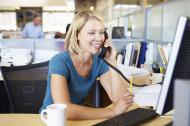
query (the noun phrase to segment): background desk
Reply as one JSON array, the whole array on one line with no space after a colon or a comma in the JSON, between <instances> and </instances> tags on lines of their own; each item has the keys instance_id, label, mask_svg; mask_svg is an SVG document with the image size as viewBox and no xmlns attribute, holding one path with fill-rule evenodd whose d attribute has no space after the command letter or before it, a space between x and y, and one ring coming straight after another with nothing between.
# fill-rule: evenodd
<instances>
[{"instance_id":1,"label":"background desk","mask_svg":"<svg viewBox=\"0 0 190 126\"><path fill-rule=\"evenodd\" d=\"M45 125L41 119L39 114L0 114L0 126L45 126ZM142 126L162 126L168 123L172 120L172 117L166 116L164 117L158 117L146 123L142 124ZM99 122L103 121L103 119L99 120L92 120L76 121L67 121L67 126L90 126Z\"/></svg>"}]
</instances>

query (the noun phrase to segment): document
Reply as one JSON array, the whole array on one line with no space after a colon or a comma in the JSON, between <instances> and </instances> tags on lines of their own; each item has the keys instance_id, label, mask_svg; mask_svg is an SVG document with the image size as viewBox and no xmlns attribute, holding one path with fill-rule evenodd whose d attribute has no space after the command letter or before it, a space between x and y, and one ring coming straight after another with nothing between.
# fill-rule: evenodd
<instances>
[{"instance_id":1,"label":"document","mask_svg":"<svg viewBox=\"0 0 190 126\"><path fill-rule=\"evenodd\" d=\"M151 107L156 108L160 93L161 89L161 85L159 84L153 84L155 85L151 85L142 87L137 87L133 86L133 90L134 98L135 103L136 103L140 106L153 106Z\"/></svg>"},{"instance_id":2,"label":"document","mask_svg":"<svg viewBox=\"0 0 190 126\"><path fill-rule=\"evenodd\" d=\"M126 66L122 64L118 64L117 67L125 76L126 77L128 78L129 77L132 75L135 76L143 76L148 75L151 73L149 71L141 68L137 68L132 66Z\"/></svg>"}]
</instances>

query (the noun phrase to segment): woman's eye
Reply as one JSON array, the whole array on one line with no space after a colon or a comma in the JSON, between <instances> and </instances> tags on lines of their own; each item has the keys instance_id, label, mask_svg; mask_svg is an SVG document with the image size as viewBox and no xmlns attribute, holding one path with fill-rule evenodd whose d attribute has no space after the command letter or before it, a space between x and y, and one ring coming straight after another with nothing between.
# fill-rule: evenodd
<instances>
[{"instance_id":1,"label":"woman's eye","mask_svg":"<svg viewBox=\"0 0 190 126\"><path fill-rule=\"evenodd\" d=\"M91 32L88 34L96 34L92 32Z\"/></svg>"}]
</instances>

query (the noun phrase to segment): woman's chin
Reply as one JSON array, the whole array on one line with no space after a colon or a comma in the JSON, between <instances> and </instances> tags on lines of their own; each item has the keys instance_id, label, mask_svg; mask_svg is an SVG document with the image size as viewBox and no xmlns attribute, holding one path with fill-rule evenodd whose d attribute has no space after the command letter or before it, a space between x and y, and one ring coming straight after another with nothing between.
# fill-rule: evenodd
<instances>
[{"instance_id":1,"label":"woman's chin","mask_svg":"<svg viewBox=\"0 0 190 126\"><path fill-rule=\"evenodd\" d=\"M90 50L92 54L95 54L99 53L100 49L98 48L94 48Z\"/></svg>"},{"instance_id":2,"label":"woman's chin","mask_svg":"<svg viewBox=\"0 0 190 126\"><path fill-rule=\"evenodd\" d=\"M92 53L90 54L93 54L94 55L99 53L99 50L94 50L90 52Z\"/></svg>"}]
</instances>

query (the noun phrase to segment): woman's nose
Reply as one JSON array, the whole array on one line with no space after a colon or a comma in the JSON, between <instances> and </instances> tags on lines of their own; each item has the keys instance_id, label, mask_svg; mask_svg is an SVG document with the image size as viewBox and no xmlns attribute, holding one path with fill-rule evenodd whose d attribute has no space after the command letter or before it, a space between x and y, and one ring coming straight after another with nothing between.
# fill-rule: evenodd
<instances>
[{"instance_id":1,"label":"woman's nose","mask_svg":"<svg viewBox=\"0 0 190 126\"><path fill-rule=\"evenodd\" d=\"M95 39L97 41L101 41L101 35L100 34L96 34Z\"/></svg>"}]
</instances>

